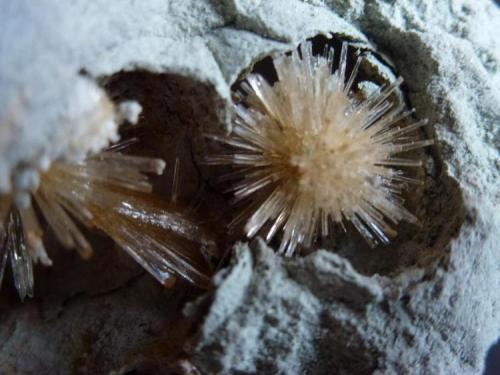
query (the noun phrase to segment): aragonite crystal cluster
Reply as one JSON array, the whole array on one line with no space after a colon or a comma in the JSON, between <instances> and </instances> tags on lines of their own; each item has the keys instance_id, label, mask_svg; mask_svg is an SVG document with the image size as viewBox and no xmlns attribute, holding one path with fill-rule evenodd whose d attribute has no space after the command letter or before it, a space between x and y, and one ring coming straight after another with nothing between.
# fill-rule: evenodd
<instances>
[{"instance_id":1,"label":"aragonite crystal cluster","mask_svg":"<svg viewBox=\"0 0 500 375\"><path fill-rule=\"evenodd\" d=\"M166 203L151 196L152 187L146 174L161 174L165 166L163 159L125 155L119 152L126 146L125 142L77 163L54 162L47 172L41 174L39 187L31 193L31 202L20 205L12 194L0 197L0 283L9 258L16 287L22 300L27 296L33 296L33 261L51 265L51 261L45 250L42 239L44 232L37 217L42 216L58 240L65 248L75 248L84 259L92 256L92 247L77 223L100 230L108 235L161 283L168 284L174 280L174 276L179 276L199 286L206 286L209 281L208 276L203 272L207 270L203 255L213 243L205 232L188 213L178 208L174 201ZM41 214L37 215L34 205ZM174 186L179 183L175 177Z\"/></svg>"},{"instance_id":2,"label":"aragonite crystal cluster","mask_svg":"<svg viewBox=\"0 0 500 375\"><path fill-rule=\"evenodd\" d=\"M420 184L419 180L408 176L400 167L420 167L423 161L399 155L404 152L430 145L434 142L428 139L420 140L415 131L426 124L426 119L405 126L402 121L414 112L406 109L405 104L390 100L391 96L401 83L401 78L369 95L365 100L358 100L352 88L360 65L365 55L359 55L351 73L346 77L348 44L344 43L340 51L340 65L333 74L335 50L327 47L323 55L312 55L312 42L305 42L290 54L283 54L273 60L279 80L272 86L259 74L250 74L242 84L241 102L235 105L236 118L230 136L208 134L207 137L227 145L227 150L207 158L209 164L227 164L234 167L234 172L223 177L232 181L231 188L237 201L246 200L246 205L235 221L246 220L245 231L250 238L259 233L269 240L282 230L279 252L290 256L299 247L309 247L318 236L329 236L332 223L351 222L371 246L387 242L397 234L392 226L403 220L413 223L418 220L404 206L402 193L408 184Z\"/></svg>"},{"instance_id":3,"label":"aragonite crystal cluster","mask_svg":"<svg viewBox=\"0 0 500 375\"><path fill-rule=\"evenodd\" d=\"M400 157L400 153L430 145L433 141L419 138L416 130L426 124L426 120L410 123L405 120L414 112L392 97L401 82L401 78L361 99L352 89L365 54L359 55L350 74L346 75L348 44L342 43L338 68L334 72L335 50L327 47L323 55L313 55L311 42L304 42L298 49L273 59L279 80L272 86L260 75L252 74L242 83L232 134L207 134L208 138L224 144L227 151L206 157L210 165L230 164L235 170L225 178L243 210L233 220L233 228L244 222L244 231L249 238L261 233L268 241L281 232L280 254L291 255L299 248L309 248L318 237L331 235L335 224L350 222L371 246L389 242L397 233L393 226L404 220L414 223L418 220L405 208L402 193L409 184L421 184L419 180L408 175L404 168L422 166L422 160ZM54 162L29 192L17 192L0 198L0 281L9 257L16 286L22 298L33 295L33 261L49 265L51 261L43 245L43 231L38 219L42 217L63 247L76 249L84 259L91 256L93 249L78 225L99 229L110 237L163 284L170 284L176 274L197 285L205 286L209 283L207 257L215 243L197 221L176 204L178 185L178 159L174 171L172 201L167 203L153 197L147 174L162 174L165 163L159 159L126 155L121 152L128 145L124 142L79 162Z\"/></svg>"}]
</instances>

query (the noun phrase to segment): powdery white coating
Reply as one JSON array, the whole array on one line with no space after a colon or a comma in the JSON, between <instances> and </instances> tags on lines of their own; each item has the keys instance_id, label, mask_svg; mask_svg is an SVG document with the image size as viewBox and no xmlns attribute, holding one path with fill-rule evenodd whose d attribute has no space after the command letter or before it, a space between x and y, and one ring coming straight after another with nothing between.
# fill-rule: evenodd
<instances>
[{"instance_id":1,"label":"powdery white coating","mask_svg":"<svg viewBox=\"0 0 500 375\"><path fill-rule=\"evenodd\" d=\"M45 168L55 159L80 159L88 153L98 151L116 138L116 125L112 118L102 118L102 100L108 99L92 78L124 69L138 68L187 74L202 80L214 82L223 96L228 97L229 90L220 75L220 71L205 43L198 35L210 27L221 26L223 18L212 10L212 6L204 3L179 1L173 2L155 1L137 4L134 11L130 12L130 4L118 1L78 2L64 5L56 0L43 0L35 3L25 0L13 2L1 0L0 7L2 29L0 41L0 193L11 191L11 174L22 164L32 166L36 169ZM205 20L191 19L194 6L200 14L204 14ZM115 16L119 14L128 15L115 22ZM185 59L187 55L197 55L197 59ZM90 77L83 77L81 71L86 72ZM205 61L200 67L198 61ZM178 51L174 55L168 51Z\"/></svg>"},{"instance_id":2,"label":"powdery white coating","mask_svg":"<svg viewBox=\"0 0 500 375\"><path fill-rule=\"evenodd\" d=\"M36 173L37 170L46 169L52 160L63 159L74 161L80 160L89 152L95 152L107 146L109 142L117 140L117 122L115 118L114 107L102 89L86 78L58 76L57 73L46 83L43 77L38 78L30 85L11 93L11 97L6 97L10 84L5 85L0 75L0 85L2 89L0 96L0 103L6 103L6 107L0 109L0 193L6 193L12 189L10 174L12 168L16 165L19 171L29 169ZM19 183L19 177L13 176L16 191L31 187ZM53 80L62 82L57 93L49 91L53 86ZM49 105L51 100L58 101L56 106ZM51 94L55 96L50 98L43 97Z\"/></svg>"},{"instance_id":3,"label":"powdery white coating","mask_svg":"<svg viewBox=\"0 0 500 375\"><path fill-rule=\"evenodd\" d=\"M121 102L118 107L119 114L122 119L127 121L132 124L136 124L138 122L142 109L141 105L135 101L127 100L128 101Z\"/></svg>"}]
</instances>

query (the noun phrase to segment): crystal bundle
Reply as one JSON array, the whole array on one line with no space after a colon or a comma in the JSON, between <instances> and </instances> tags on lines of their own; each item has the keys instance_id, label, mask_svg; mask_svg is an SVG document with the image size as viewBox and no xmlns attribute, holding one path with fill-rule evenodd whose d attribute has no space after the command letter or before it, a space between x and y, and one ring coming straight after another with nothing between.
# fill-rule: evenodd
<instances>
[{"instance_id":1,"label":"crystal bundle","mask_svg":"<svg viewBox=\"0 0 500 375\"><path fill-rule=\"evenodd\" d=\"M0 284L9 258L16 287L22 299L26 296L33 296L33 261L48 265L52 264L43 245L42 237L44 233L40 224L40 216L46 222L57 239L64 247L74 249L84 258L92 256L92 247L80 226L98 229L109 236L162 284L170 284L176 275L200 286L206 286L209 280L205 255L212 252L213 242L188 211L180 209L174 202L165 202L151 196L152 187L148 179L147 173L161 174L166 164L160 159L124 155L116 148L89 157L79 163L54 162L47 172L42 173L39 186L31 195L31 203L24 207L17 206L12 195L0 197ZM174 177L174 186L179 184Z\"/></svg>"},{"instance_id":2,"label":"crystal bundle","mask_svg":"<svg viewBox=\"0 0 500 375\"><path fill-rule=\"evenodd\" d=\"M296 50L273 59L279 81L271 85L260 75L251 73L241 85L240 100L234 108L236 114L231 135L209 133L206 137L223 145L223 151L207 156L207 163L214 165L230 165L233 171L221 179L230 182L230 189L242 210L235 218L234 223L244 222L244 231L249 238L258 234L270 240L279 234L281 241L279 252L288 255L293 254L298 247L307 248L319 237L329 236L332 231L332 224L350 222L371 246L389 242L396 234L394 226L401 221L416 222L416 217L405 208L402 193L408 184L420 184L420 180L407 176L401 168L422 166L422 161L399 155L405 152L433 144L432 140L418 138L415 131L426 124L425 119L404 126L402 120L414 113L390 98L401 83L401 77L386 87L381 87L361 101L352 89L359 67L365 56L359 54L350 75L346 77L348 44L344 43L341 48L338 69L334 71L335 49L326 49L323 55L313 55L311 42L305 42Z\"/></svg>"}]
</instances>

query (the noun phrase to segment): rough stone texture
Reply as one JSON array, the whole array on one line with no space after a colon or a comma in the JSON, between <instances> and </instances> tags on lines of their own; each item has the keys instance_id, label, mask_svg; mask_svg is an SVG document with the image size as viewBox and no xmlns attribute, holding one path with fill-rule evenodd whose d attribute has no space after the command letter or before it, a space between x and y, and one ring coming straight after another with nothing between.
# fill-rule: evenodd
<instances>
[{"instance_id":1,"label":"rough stone texture","mask_svg":"<svg viewBox=\"0 0 500 375\"><path fill-rule=\"evenodd\" d=\"M410 269L392 278L378 275L367 277L356 272L346 260L333 253L321 250L301 259L282 260L260 241L250 248L243 246L238 248L235 262L232 268L218 275L214 301L202 327L194 361L205 373L299 373L322 374L340 373L351 374L449 373L476 374L482 371L485 353L498 334L498 297L491 278L498 270L498 256L495 238L490 235L494 228L484 222L478 226L464 230L451 246L447 261L434 262L425 269ZM471 257L471 249L481 248L485 254Z\"/></svg>"},{"instance_id":2,"label":"rough stone texture","mask_svg":"<svg viewBox=\"0 0 500 375\"><path fill-rule=\"evenodd\" d=\"M170 368L176 363L171 357L181 353L183 337L190 332L190 323L181 317L180 308L186 299L192 298L193 292L183 284L173 289L165 289L121 251L114 249L110 241L100 238L100 245L91 261L83 262L76 253L60 252L52 254L59 267L48 268L36 267L36 299L21 303L11 285L4 285L0 297L0 374L106 374L113 370L128 371L151 367L150 362L158 369L157 374L170 374Z\"/></svg>"},{"instance_id":3,"label":"rough stone texture","mask_svg":"<svg viewBox=\"0 0 500 375\"><path fill-rule=\"evenodd\" d=\"M90 123L81 120L96 110L96 100L106 79L120 72L146 71L163 79L190 80L188 85L202 85L209 100L224 104L212 108L220 123L229 126L230 111L223 107L229 103L231 84L257 60L273 52L293 48L301 39L331 32L377 51L377 55L406 80L405 94L419 117L429 117L438 145L428 158L427 187L420 206L423 227L402 229L405 234L392 248L369 251L355 241L339 240L334 252L319 251L300 259L282 260L260 243L239 246L232 267L217 276L212 306L201 328L193 360L204 373L258 372L309 373L481 373L487 348L500 334L500 246L499 184L500 48L496 37L500 13L493 1L355 0L278 0L256 1L242 0L110 1L0 0L0 190L9 189L11 174L28 167L39 169L55 158L71 158L104 145L114 132L88 133ZM9 300L0 305L0 371L24 373L106 372L126 366L130 353L156 337L158 330L141 329L141 324L157 324L170 306L162 292L149 279L126 283L137 271L124 266L112 274L116 288L94 301L91 280L99 269L88 268L82 274L65 272L66 280L83 279L83 285L69 280L66 292L51 289L57 298L39 292L39 299L22 306ZM148 95L116 95L120 99L137 99L147 112L173 115L183 104L170 105L161 90L165 85L148 86ZM204 125L204 111L186 111L188 122ZM59 309L63 312L47 319L42 311ZM68 305L63 302L76 291L83 294ZM102 268L115 262L98 258ZM51 288L63 281L56 277ZM169 322L159 330L167 333ZM107 289L104 280L98 290ZM201 92L193 89L196 100ZM198 101L188 104L195 109Z\"/></svg>"}]
</instances>

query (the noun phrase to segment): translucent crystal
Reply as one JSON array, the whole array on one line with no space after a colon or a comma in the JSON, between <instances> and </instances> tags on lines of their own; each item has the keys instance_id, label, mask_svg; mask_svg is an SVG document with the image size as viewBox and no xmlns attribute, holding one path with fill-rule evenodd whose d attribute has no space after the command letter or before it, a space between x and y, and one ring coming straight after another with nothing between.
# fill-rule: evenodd
<instances>
[{"instance_id":1,"label":"translucent crystal","mask_svg":"<svg viewBox=\"0 0 500 375\"><path fill-rule=\"evenodd\" d=\"M47 172L42 173L38 189L32 193L32 200L58 240L65 247L77 250L84 259L89 258L93 251L90 243L83 233L81 225L91 228L97 228L109 236L160 282L165 285L171 285L177 275L199 286L206 287L209 283L207 258L214 249L214 242L189 211L176 204L179 179L179 161L176 159L172 202L166 202L155 198L150 194L152 187L146 173L162 174L165 164L161 159L124 155L118 152L129 146L130 141L113 146L110 150L89 157L80 163L70 164L55 161ZM0 283L9 257L15 284L22 299L33 294L33 261L48 265L52 263L45 250L42 239L43 233L36 213L32 206L17 208L11 195L0 197L0 276Z\"/></svg>"},{"instance_id":2,"label":"translucent crystal","mask_svg":"<svg viewBox=\"0 0 500 375\"><path fill-rule=\"evenodd\" d=\"M173 202L167 203L154 198L149 193L152 188L145 173L161 173L166 165L162 160L124 155L114 152L103 152L77 165L54 164L50 170L42 176L40 187L34 195L44 216L63 245L77 249L83 257L89 257L92 251L90 245L72 220L69 214L89 227L95 227L107 234L158 280L163 284L170 284L174 275L180 276L200 286L207 286L209 279L205 273L208 269L200 249L212 242L192 216L176 208L179 162L175 164Z\"/></svg>"},{"instance_id":3,"label":"translucent crystal","mask_svg":"<svg viewBox=\"0 0 500 375\"><path fill-rule=\"evenodd\" d=\"M233 221L232 226L246 220L244 229L250 238L262 232L268 242L279 233L282 237L279 252L291 256L298 246L309 247L318 235L328 236L330 222L342 223L349 220L370 245L389 242L397 233L386 221L398 222L404 220L412 222L416 220L402 205L400 196L407 183L420 182L404 175L397 167L419 167L423 161L398 157L397 154L432 144L433 140L419 140L414 131L426 124L426 120L403 126L400 121L413 113L389 100L402 81L401 77L360 102L351 91L358 71L366 54L359 54L350 75L346 77L348 44L344 43L341 49L338 69L332 74L334 49L326 49L322 56L313 56L311 43L306 42L290 54L281 55L273 60L279 80L272 86L257 74L250 74L241 86L241 102L235 105L235 118L231 135L207 134L209 140L227 145L226 152L206 157L209 165L232 165L234 170L220 181L230 181L235 200L248 202Z\"/></svg>"},{"instance_id":4,"label":"translucent crystal","mask_svg":"<svg viewBox=\"0 0 500 375\"><path fill-rule=\"evenodd\" d=\"M6 250L10 257L15 286L21 299L24 300L26 296L33 297L34 293L34 282L32 261L27 248L24 237L24 233L20 216L17 210L13 209L10 214L7 223L7 233Z\"/></svg>"},{"instance_id":5,"label":"translucent crystal","mask_svg":"<svg viewBox=\"0 0 500 375\"><path fill-rule=\"evenodd\" d=\"M6 267L8 258L8 253L6 243L6 236L4 232L2 232L4 231L0 232L0 287L1 287L3 280Z\"/></svg>"}]
</instances>

